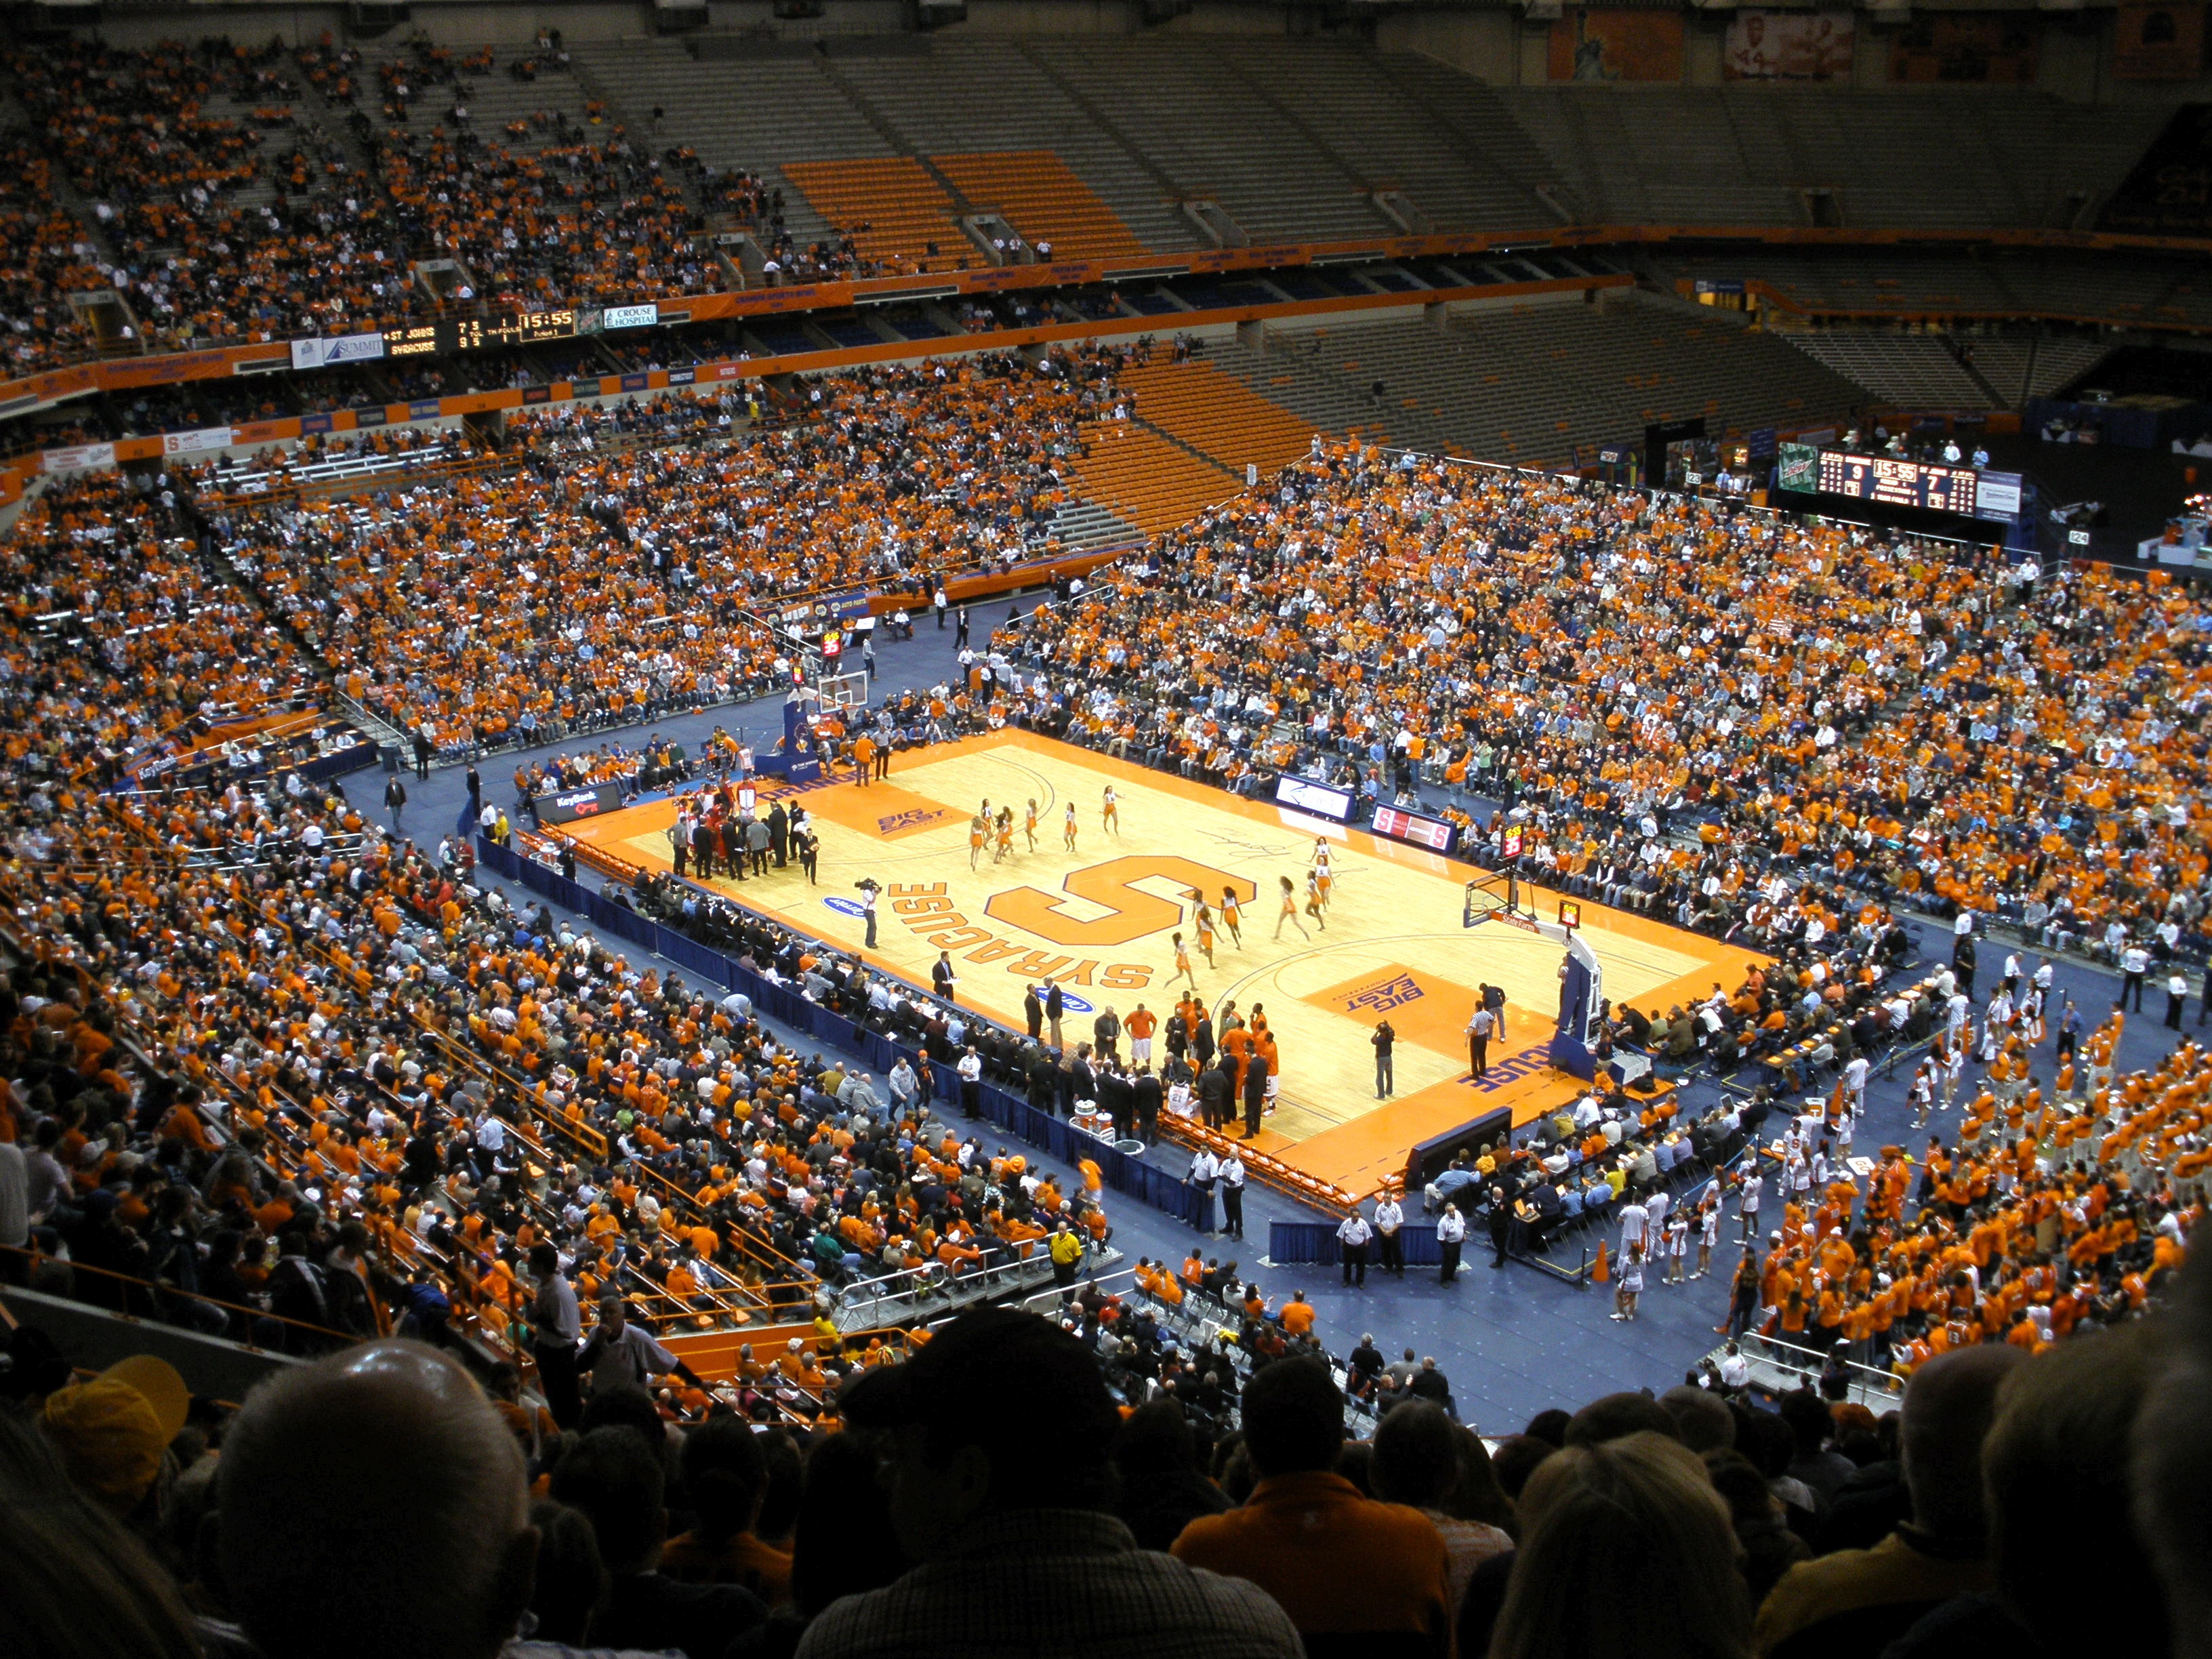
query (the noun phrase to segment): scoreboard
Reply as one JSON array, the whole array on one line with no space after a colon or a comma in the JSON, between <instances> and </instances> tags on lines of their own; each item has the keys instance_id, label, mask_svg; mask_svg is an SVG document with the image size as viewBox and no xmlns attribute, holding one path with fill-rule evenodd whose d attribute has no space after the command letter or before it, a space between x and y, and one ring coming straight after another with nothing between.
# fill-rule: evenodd
<instances>
[{"instance_id":1,"label":"scoreboard","mask_svg":"<svg viewBox=\"0 0 2212 1659\"><path fill-rule=\"evenodd\" d=\"M1971 468L1926 464L1898 458L1823 449L1819 454L1819 487L1820 492L1971 516L1976 513L1978 474Z\"/></svg>"},{"instance_id":2,"label":"scoreboard","mask_svg":"<svg viewBox=\"0 0 2212 1659\"><path fill-rule=\"evenodd\" d=\"M382 337L384 356L445 356L453 352L518 345L571 337L577 333L577 313L569 307L552 310L517 313L492 317L450 319L384 331Z\"/></svg>"},{"instance_id":3,"label":"scoreboard","mask_svg":"<svg viewBox=\"0 0 2212 1659\"><path fill-rule=\"evenodd\" d=\"M1394 806L1378 805L1374 811L1371 827L1376 833L1415 844L1447 855L1452 851L1458 828L1449 821L1413 812Z\"/></svg>"}]
</instances>

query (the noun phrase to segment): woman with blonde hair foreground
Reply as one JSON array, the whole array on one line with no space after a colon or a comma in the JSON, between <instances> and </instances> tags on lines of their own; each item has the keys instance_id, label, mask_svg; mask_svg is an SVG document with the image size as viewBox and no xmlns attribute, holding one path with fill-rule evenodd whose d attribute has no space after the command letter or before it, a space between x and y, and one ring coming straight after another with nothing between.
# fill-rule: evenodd
<instances>
[{"instance_id":1,"label":"woman with blonde hair foreground","mask_svg":"<svg viewBox=\"0 0 2212 1659\"><path fill-rule=\"evenodd\" d=\"M1488 1651L1493 1659L1747 1659L1751 1650L1751 1611L1735 1564L1739 1552L1728 1511L1697 1457L1673 1439L1646 1431L1594 1446L1570 1448L1545 1459L1530 1477L1519 1502L1520 1550Z\"/></svg>"}]
</instances>

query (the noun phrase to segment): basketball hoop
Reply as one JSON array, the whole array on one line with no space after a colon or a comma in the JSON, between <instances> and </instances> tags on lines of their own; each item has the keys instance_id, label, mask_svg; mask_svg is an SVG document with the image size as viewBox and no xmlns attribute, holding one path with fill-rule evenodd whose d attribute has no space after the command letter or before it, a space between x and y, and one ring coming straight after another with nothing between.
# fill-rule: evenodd
<instances>
[{"instance_id":1,"label":"basketball hoop","mask_svg":"<svg viewBox=\"0 0 2212 1659\"><path fill-rule=\"evenodd\" d=\"M817 696L824 708L847 708L864 706L868 699L868 675L864 670L853 672L822 677L811 690L811 694Z\"/></svg>"},{"instance_id":2,"label":"basketball hoop","mask_svg":"<svg viewBox=\"0 0 2212 1659\"><path fill-rule=\"evenodd\" d=\"M1517 878L1510 869L1472 880L1466 884L1462 922L1464 927L1474 927L1495 917L1510 921L1520 921Z\"/></svg>"}]
</instances>

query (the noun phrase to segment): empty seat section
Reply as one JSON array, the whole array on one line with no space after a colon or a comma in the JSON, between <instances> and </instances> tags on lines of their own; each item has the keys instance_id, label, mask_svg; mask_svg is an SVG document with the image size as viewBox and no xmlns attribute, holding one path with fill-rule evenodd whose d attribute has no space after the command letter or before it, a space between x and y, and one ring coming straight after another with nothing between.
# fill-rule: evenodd
<instances>
[{"instance_id":1,"label":"empty seat section","mask_svg":"<svg viewBox=\"0 0 2212 1659\"><path fill-rule=\"evenodd\" d=\"M1865 388L1881 401L1924 408L1986 408L1993 400L1958 362L1948 341L1939 335L1892 333L1875 331L1826 330L1785 337L1802 352Z\"/></svg>"},{"instance_id":2,"label":"empty seat section","mask_svg":"<svg viewBox=\"0 0 2212 1659\"><path fill-rule=\"evenodd\" d=\"M1529 465L1572 462L1606 443L1639 441L1646 424L1703 416L1715 432L1818 422L1847 415L1867 402L1865 392L1774 336L1747 328L1736 318L1691 316L1668 302L1620 301L1599 312L1581 305L1528 305L1459 312L1442 331L1426 320L1338 325L1323 331L1270 331L1260 353L1241 346L1216 352L1215 362L1258 392L1327 428L1382 438L1405 447Z\"/></svg>"},{"instance_id":3,"label":"empty seat section","mask_svg":"<svg viewBox=\"0 0 2212 1659\"><path fill-rule=\"evenodd\" d=\"M1158 172L1174 181L1184 199L1212 198L1257 243L1346 240L1383 234L1395 228L1370 201L1363 185L1252 82L1224 70L1218 46L1159 39L1120 40L1108 52L1091 41L1038 40L1029 50L1038 61L1084 93L1093 106L1106 112Z\"/></svg>"},{"instance_id":4,"label":"empty seat section","mask_svg":"<svg viewBox=\"0 0 2212 1659\"><path fill-rule=\"evenodd\" d=\"M1258 394L1209 362L1150 364L1126 371L1123 382L1136 393L1136 415L1242 476L1247 465L1257 465L1262 477L1309 453L1314 427L1286 409Z\"/></svg>"},{"instance_id":5,"label":"empty seat section","mask_svg":"<svg viewBox=\"0 0 2212 1659\"><path fill-rule=\"evenodd\" d=\"M907 154L952 156L982 153L1050 152L1096 196L1145 248L1158 252L1203 246L1206 240L1178 211L1178 191L1151 173L1129 145L1015 40L958 40L940 36L931 40L927 55L842 59L840 73L901 136Z\"/></svg>"},{"instance_id":6,"label":"empty seat section","mask_svg":"<svg viewBox=\"0 0 2212 1659\"><path fill-rule=\"evenodd\" d=\"M1207 507L1237 493L1243 481L1133 422L1104 422L1090 428L1075 468L1084 499L1101 504L1149 536L1183 523Z\"/></svg>"},{"instance_id":7,"label":"empty seat section","mask_svg":"<svg viewBox=\"0 0 2212 1659\"><path fill-rule=\"evenodd\" d=\"M957 267L970 252L952 200L918 161L905 156L883 159L785 163L783 171L825 222L852 238L864 258L915 270L949 270Z\"/></svg>"},{"instance_id":8,"label":"empty seat section","mask_svg":"<svg viewBox=\"0 0 2212 1659\"><path fill-rule=\"evenodd\" d=\"M997 210L1030 243L1049 242L1054 258L1146 261L1152 254L1111 210L1058 157L1048 150L939 155L933 162L977 210Z\"/></svg>"}]
</instances>

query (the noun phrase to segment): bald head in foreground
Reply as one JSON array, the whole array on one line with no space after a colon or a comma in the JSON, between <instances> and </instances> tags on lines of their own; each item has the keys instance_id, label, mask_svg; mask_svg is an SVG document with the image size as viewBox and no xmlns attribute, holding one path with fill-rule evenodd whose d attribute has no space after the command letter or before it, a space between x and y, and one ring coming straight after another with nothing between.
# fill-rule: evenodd
<instances>
[{"instance_id":1,"label":"bald head in foreground","mask_svg":"<svg viewBox=\"0 0 2212 1659\"><path fill-rule=\"evenodd\" d=\"M538 1535L530 1525L524 1460L520 1448L474 1381L450 1358L422 1344L385 1340L281 1374L249 1396L223 1443L219 1477L221 1565L234 1614L268 1659L490 1659L513 1634L532 1589Z\"/></svg>"}]
</instances>

